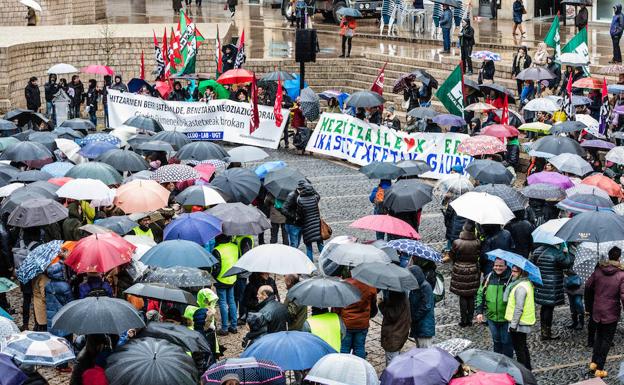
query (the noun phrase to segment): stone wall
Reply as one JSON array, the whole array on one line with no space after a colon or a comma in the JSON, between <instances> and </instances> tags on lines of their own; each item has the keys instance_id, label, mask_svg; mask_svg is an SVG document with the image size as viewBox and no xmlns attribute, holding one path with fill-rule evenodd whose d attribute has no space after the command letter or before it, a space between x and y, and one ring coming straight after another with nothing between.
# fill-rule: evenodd
<instances>
[{"instance_id":1,"label":"stone wall","mask_svg":"<svg viewBox=\"0 0 624 385\"><path fill-rule=\"evenodd\" d=\"M38 0L43 10L37 13L39 17L39 25L60 25L83 24L92 24L106 19L106 0ZM11 26L26 25L26 20L27 8L16 0L2 0L0 3L0 26Z\"/></svg>"}]
</instances>

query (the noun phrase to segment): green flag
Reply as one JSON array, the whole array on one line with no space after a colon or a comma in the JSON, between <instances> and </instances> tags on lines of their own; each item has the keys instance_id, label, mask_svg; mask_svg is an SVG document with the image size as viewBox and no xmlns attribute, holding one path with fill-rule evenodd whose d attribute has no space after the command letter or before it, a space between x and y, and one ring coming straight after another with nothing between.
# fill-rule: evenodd
<instances>
[{"instance_id":1,"label":"green flag","mask_svg":"<svg viewBox=\"0 0 624 385\"><path fill-rule=\"evenodd\" d=\"M575 53L583 57L588 64L590 60L589 54L587 40L588 42L587 34L587 30L588 29L584 28L576 34L561 50L562 53ZM583 69L586 75L590 76L589 68L587 65Z\"/></svg>"},{"instance_id":2,"label":"green flag","mask_svg":"<svg viewBox=\"0 0 624 385\"><path fill-rule=\"evenodd\" d=\"M554 19L548 32L543 42L548 46L555 49L555 61L559 63L559 59L561 52L560 38L559 25L559 14Z\"/></svg>"},{"instance_id":3,"label":"green flag","mask_svg":"<svg viewBox=\"0 0 624 385\"><path fill-rule=\"evenodd\" d=\"M181 10L177 31L179 35L180 49L183 64L182 68L178 73L178 75L189 74L195 73L196 54L200 43L205 40L201 33L197 30L194 22Z\"/></svg>"},{"instance_id":4,"label":"green flag","mask_svg":"<svg viewBox=\"0 0 624 385\"><path fill-rule=\"evenodd\" d=\"M440 87L436 93L436 96L450 113L459 116L463 116L464 103L463 100L463 86L462 71L460 66L457 66Z\"/></svg>"}]
</instances>

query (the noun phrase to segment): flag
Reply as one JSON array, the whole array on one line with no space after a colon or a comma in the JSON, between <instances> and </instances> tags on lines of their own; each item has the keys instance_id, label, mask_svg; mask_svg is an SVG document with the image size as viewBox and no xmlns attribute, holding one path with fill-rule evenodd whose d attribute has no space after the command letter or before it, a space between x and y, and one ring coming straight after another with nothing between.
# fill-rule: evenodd
<instances>
[{"instance_id":1,"label":"flag","mask_svg":"<svg viewBox=\"0 0 624 385\"><path fill-rule=\"evenodd\" d=\"M164 77L164 73L165 65L161 48L160 49L159 43L155 35L155 33L153 30L154 49L155 63L155 67L153 73L157 79Z\"/></svg>"},{"instance_id":2,"label":"flag","mask_svg":"<svg viewBox=\"0 0 624 385\"><path fill-rule=\"evenodd\" d=\"M169 58L169 48L167 42L167 36L166 27L163 35L162 50L163 57L164 63L164 79L168 79L171 74L171 68Z\"/></svg>"},{"instance_id":3,"label":"flag","mask_svg":"<svg viewBox=\"0 0 624 385\"><path fill-rule=\"evenodd\" d=\"M508 97L507 93L505 93L504 102L501 115L501 121L500 119L501 124L505 124L505 125L509 124L509 116L508 101Z\"/></svg>"},{"instance_id":4,"label":"flag","mask_svg":"<svg viewBox=\"0 0 624 385\"><path fill-rule=\"evenodd\" d=\"M602 104L600 110L600 114L599 133L605 136L608 126L608 120L611 112L610 107L608 96L608 92L606 80L607 79L603 78L602 95Z\"/></svg>"},{"instance_id":5,"label":"flag","mask_svg":"<svg viewBox=\"0 0 624 385\"><path fill-rule=\"evenodd\" d=\"M144 56L144 52L143 49L141 53L140 66L140 79L144 80L145 78L145 67Z\"/></svg>"},{"instance_id":6,"label":"flag","mask_svg":"<svg viewBox=\"0 0 624 385\"><path fill-rule=\"evenodd\" d=\"M378 73L377 77L374 82L371 88L371 91L375 92L382 96L383 96L383 89L385 77L385 68L387 64L387 60Z\"/></svg>"},{"instance_id":7,"label":"flag","mask_svg":"<svg viewBox=\"0 0 624 385\"><path fill-rule=\"evenodd\" d=\"M246 60L244 48L245 33L243 28L241 35L237 45L237 54L234 66L234 68L242 68L242 65L245 61Z\"/></svg>"},{"instance_id":8,"label":"flag","mask_svg":"<svg viewBox=\"0 0 624 385\"><path fill-rule=\"evenodd\" d=\"M276 95L274 105L274 111L275 121L276 127L280 127L283 121L282 108L282 84L281 79L279 73L278 76Z\"/></svg>"},{"instance_id":9,"label":"flag","mask_svg":"<svg viewBox=\"0 0 624 385\"><path fill-rule=\"evenodd\" d=\"M576 34L561 50L562 53L576 53L583 57L587 63L590 60L587 41L588 39L587 34L587 30L588 29L584 28ZM583 67L585 74L589 76L589 67Z\"/></svg>"},{"instance_id":10,"label":"flag","mask_svg":"<svg viewBox=\"0 0 624 385\"><path fill-rule=\"evenodd\" d=\"M219 33L218 25L217 24L217 28L215 44L215 54L216 70L216 74L215 78L217 78L221 75L222 71L222 51Z\"/></svg>"},{"instance_id":11,"label":"flag","mask_svg":"<svg viewBox=\"0 0 624 385\"><path fill-rule=\"evenodd\" d=\"M196 56L198 47L205 40L202 34L197 30L194 22L181 10L177 30L179 34L179 43L181 59L181 64L179 72L178 70L178 75L187 74L191 74L195 72Z\"/></svg>"},{"instance_id":12,"label":"flag","mask_svg":"<svg viewBox=\"0 0 624 385\"><path fill-rule=\"evenodd\" d=\"M251 108L250 131L250 135L259 127L259 123L258 100L258 92L257 81L254 75L251 85L251 93L250 104Z\"/></svg>"},{"instance_id":13,"label":"flag","mask_svg":"<svg viewBox=\"0 0 624 385\"><path fill-rule=\"evenodd\" d=\"M440 87L436 93L436 96L450 113L455 115L462 116L464 107L463 98L463 92L462 90L463 86L461 66L459 64L449 75L448 77Z\"/></svg>"},{"instance_id":14,"label":"flag","mask_svg":"<svg viewBox=\"0 0 624 385\"><path fill-rule=\"evenodd\" d=\"M562 99L561 109L566 115L568 120L575 121L575 114L576 110L571 100L572 96L572 82L573 84L572 76L572 72L570 72L567 84L566 90L567 91L563 92Z\"/></svg>"},{"instance_id":15,"label":"flag","mask_svg":"<svg viewBox=\"0 0 624 385\"><path fill-rule=\"evenodd\" d=\"M170 66L170 73L175 75L176 71L176 67L180 64L176 62L174 43L175 39L174 35L172 30L172 33L170 34L169 43L167 51L168 62Z\"/></svg>"},{"instance_id":16,"label":"flag","mask_svg":"<svg viewBox=\"0 0 624 385\"><path fill-rule=\"evenodd\" d=\"M179 64L178 65L182 63L182 58L180 50L179 35L176 35L173 28L171 28L170 39L170 45L172 49L172 55L174 62L174 63Z\"/></svg>"},{"instance_id":17,"label":"flag","mask_svg":"<svg viewBox=\"0 0 624 385\"><path fill-rule=\"evenodd\" d=\"M559 15L557 14L554 19L548 32L544 40L544 43L555 50L555 62L559 62L561 51L560 39L559 20Z\"/></svg>"}]
</instances>

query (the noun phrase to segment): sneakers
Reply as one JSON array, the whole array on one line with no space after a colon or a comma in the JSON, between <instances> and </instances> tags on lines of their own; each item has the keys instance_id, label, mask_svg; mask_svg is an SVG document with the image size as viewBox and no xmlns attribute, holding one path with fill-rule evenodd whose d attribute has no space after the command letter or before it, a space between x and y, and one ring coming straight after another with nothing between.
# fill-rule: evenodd
<instances>
[{"instance_id":1,"label":"sneakers","mask_svg":"<svg viewBox=\"0 0 624 385\"><path fill-rule=\"evenodd\" d=\"M596 370L595 373L595 377L600 378L604 378L608 376L608 375L607 371L603 370Z\"/></svg>"},{"instance_id":2,"label":"sneakers","mask_svg":"<svg viewBox=\"0 0 624 385\"><path fill-rule=\"evenodd\" d=\"M589 371L594 372L597 370L597 364L593 362L592 361L589 365Z\"/></svg>"}]
</instances>

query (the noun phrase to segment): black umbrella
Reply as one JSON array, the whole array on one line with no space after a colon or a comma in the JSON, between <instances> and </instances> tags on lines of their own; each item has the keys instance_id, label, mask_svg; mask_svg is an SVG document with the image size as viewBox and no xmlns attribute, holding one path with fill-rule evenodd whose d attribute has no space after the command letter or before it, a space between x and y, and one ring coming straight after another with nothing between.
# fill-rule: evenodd
<instances>
[{"instance_id":1,"label":"black umbrella","mask_svg":"<svg viewBox=\"0 0 624 385\"><path fill-rule=\"evenodd\" d=\"M357 91L350 95L346 100L346 105L358 108L358 107L367 108L379 106L383 105L385 103L385 99L382 96L375 92L369 91Z\"/></svg>"},{"instance_id":2,"label":"black umbrella","mask_svg":"<svg viewBox=\"0 0 624 385\"><path fill-rule=\"evenodd\" d=\"M35 131L31 129L27 129L12 135L10 136L19 140L20 141L27 141L30 134L34 133Z\"/></svg>"},{"instance_id":3,"label":"black umbrella","mask_svg":"<svg viewBox=\"0 0 624 385\"><path fill-rule=\"evenodd\" d=\"M196 287L202 287L211 286L212 282L211 276L208 271L202 270L198 268L194 268L181 266L175 266L169 268L153 267L148 269L141 278L139 282L148 283L161 283L177 287L185 288Z\"/></svg>"},{"instance_id":4,"label":"black umbrella","mask_svg":"<svg viewBox=\"0 0 624 385\"><path fill-rule=\"evenodd\" d=\"M19 188L14 191L10 196L19 195L28 192L34 192L38 194L42 197L54 200L58 198L56 191L61 187L45 181L36 181L34 182Z\"/></svg>"},{"instance_id":5,"label":"black umbrella","mask_svg":"<svg viewBox=\"0 0 624 385\"><path fill-rule=\"evenodd\" d=\"M552 72L547 69L543 67L537 66L533 66L523 70L516 75L516 79L526 81L526 80L533 81L550 80L555 78L555 76Z\"/></svg>"},{"instance_id":6,"label":"black umbrella","mask_svg":"<svg viewBox=\"0 0 624 385\"><path fill-rule=\"evenodd\" d=\"M90 120L78 118L66 120L59 126L61 128L66 127L74 130L89 131L96 131L96 127Z\"/></svg>"},{"instance_id":7,"label":"black umbrella","mask_svg":"<svg viewBox=\"0 0 624 385\"><path fill-rule=\"evenodd\" d=\"M527 198L521 194L519 191L508 185L504 184L486 184L475 187L474 191L481 192L485 192L489 194L497 196L504 200L511 211L520 211L525 209L528 202Z\"/></svg>"},{"instance_id":8,"label":"black umbrella","mask_svg":"<svg viewBox=\"0 0 624 385\"><path fill-rule=\"evenodd\" d=\"M172 323L151 322L138 334L137 338L151 337L165 340L180 347L186 351L193 352L211 352L211 348L206 339L198 332L181 325L177 325Z\"/></svg>"},{"instance_id":9,"label":"black umbrella","mask_svg":"<svg viewBox=\"0 0 624 385\"><path fill-rule=\"evenodd\" d=\"M590 242L597 243L624 240L624 217L619 215L612 211L589 211L576 215L561 227L555 236L569 242Z\"/></svg>"},{"instance_id":10,"label":"black umbrella","mask_svg":"<svg viewBox=\"0 0 624 385\"><path fill-rule=\"evenodd\" d=\"M416 176L432 171L432 168L427 162L418 160L405 160L397 163L396 165L403 170L402 176Z\"/></svg>"},{"instance_id":11,"label":"black umbrella","mask_svg":"<svg viewBox=\"0 0 624 385\"><path fill-rule=\"evenodd\" d=\"M460 361L474 369L491 373L506 373L513 377L517 385L537 385L537 381L531 371L515 360L499 353L477 349L468 349L458 354L457 357Z\"/></svg>"},{"instance_id":12,"label":"black umbrella","mask_svg":"<svg viewBox=\"0 0 624 385\"><path fill-rule=\"evenodd\" d=\"M27 142L21 142L10 145L0 156L0 160L10 160L16 162L22 162L40 160L53 158L53 155L50 150L40 143L31 142L25 141Z\"/></svg>"},{"instance_id":13,"label":"black umbrella","mask_svg":"<svg viewBox=\"0 0 624 385\"><path fill-rule=\"evenodd\" d=\"M18 129L17 125L13 122L8 120L2 119L0 119L0 131L17 131Z\"/></svg>"},{"instance_id":14,"label":"black umbrella","mask_svg":"<svg viewBox=\"0 0 624 385\"><path fill-rule=\"evenodd\" d=\"M317 120L320 115L320 97L310 88L308 87L301 91L300 99L300 103L302 112L306 118L311 121Z\"/></svg>"},{"instance_id":15,"label":"black umbrella","mask_svg":"<svg viewBox=\"0 0 624 385\"><path fill-rule=\"evenodd\" d=\"M553 156L565 153L569 153L583 156L585 152L584 150L577 141L568 137L560 136L546 136L537 140L531 145L530 150L541 153L552 154Z\"/></svg>"},{"instance_id":16,"label":"black umbrella","mask_svg":"<svg viewBox=\"0 0 624 385\"><path fill-rule=\"evenodd\" d=\"M142 133L131 136L127 141L128 145L132 148L135 149L139 146L144 143L153 140L154 135L150 135L154 133L147 131L146 133Z\"/></svg>"},{"instance_id":17,"label":"black umbrella","mask_svg":"<svg viewBox=\"0 0 624 385\"><path fill-rule=\"evenodd\" d=\"M263 81L273 81L277 82L278 78L283 82L287 80L291 80L295 79L291 74L286 71L274 71L264 75L261 79Z\"/></svg>"},{"instance_id":18,"label":"black umbrella","mask_svg":"<svg viewBox=\"0 0 624 385\"><path fill-rule=\"evenodd\" d=\"M127 171L134 172L142 171L148 169L149 165L145 159L133 151L120 149L113 149L102 154L95 160L97 161L105 163L111 166L121 172Z\"/></svg>"},{"instance_id":19,"label":"black umbrella","mask_svg":"<svg viewBox=\"0 0 624 385\"><path fill-rule=\"evenodd\" d=\"M79 335L96 334L115 334L119 335L130 329L146 327L141 316L131 304L123 299L103 297L89 297L69 302L58 311L52 320L52 328L58 330Z\"/></svg>"},{"instance_id":20,"label":"black umbrella","mask_svg":"<svg viewBox=\"0 0 624 385\"><path fill-rule=\"evenodd\" d=\"M55 140L59 137L55 133L49 132L35 131L28 135L28 141L44 144L43 145L51 151L53 151L57 148Z\"/></svg>"},{"instance_id":21,"label":"black umbrella","mask_svg":"<svg viewBox=\"0 0 624 385\"><path fill-rule=\"evenodd\" d=\"M192 142L181 147L174 157L180 160L200 160L198 161L213 159L223 160L228 157L228 153L223 148L217 144L212 142Z\"/></svg>"},{"instance_id":22,"label":"black umbrella","mask_svg":"<svg viewBox=\"0 0 624 385\"><path fill-rule=\"evenodd\" d=\"M172 144L168 142L160 140L150 140L139 143L135 148L143 152L158 151L165 152L169 153L174 151L175 149ZM167 132L166 130L161 133Z\"/></svg>"},{"instance_id":23,"label":"black umbrella","mask_svg":"<svg viewBox=\"0 0 624 385\"><path fill-rule=\"evenodd\" d=\"M297 170L289 167L285 167L277 170L268 172L264 180L264 187L275 197L281 200L285 200L290 192L295 190L299 181L305 180L305 176Z\"/></svg>"},{"instance_id":24,"label":"black umbrella","mask_svg":"<svg viewBox=\"0 0 624 385\"><path fill-rule=\"evenodd\" d=\"M0 164L0 185L3 186L9 184L11 179L18 175L20 172L18 169L11 166L10 165Z\"/></svg>"},{"instance_id":25,"label":"black umbrella","mask_svg":"<svg viewBox=\"0 0 624 385\"><path fill-rule=\"evenodd\" d=\"M143 283L136 283L126 290L124 293L142 297L191 305L196 306L197 304L196 298L189 292L180 289L176 287L158 283L145 284Z\"/></svg>"},{"instance_id":26,"label":"black umbrella","mask_svg":"<svg viewBox=\"0 0 624 385\"><path fill-rule=\"evenodd\" d=\"M379 262L370 262L361 264L355 267L351 272L352 277L357 280L368 285L380 289L401 292L407 292L419 288L418 282L408 269L392 264L386 264Z\"/></svg>"},{"instance_id":27,"label":"black umbrella","mask_svg":"<svg viewBox=\"0 0 624 385\"><path fill-rule=\"evenodd\" d=\"M69 139L69 140L80 139L84 138L84 134L81 132L76 130L69 127L66 127L60 126L55 128L52 132L58 136L58 138Z\"/></svg>"},{"instance_id":28,"label":"black umbrella","mask_svg":"<svg viewBox=\"0 0 624 385\"><path fill-rule=\"evenodd\" d=\"M120 184L123 179L120 173L112 167L106 163L91 161L93 162L82 163L75 166L68 171L65 176L75 178L83 178L98 179L107 185Z\"/></svg>"},{"instance_id":29,"label":"black umbrella","mask_svg":"<svg viewBox=\"0 0 624 385\"><path fill-rule=\"evenodd\" d=\"M107 358L106 376L110 384L119 385L197 385L199 378L199 374L192 358L180 347L165 340L147 337L145 338L133 339L119 348Z\"/></svg>"},{"instance_id":30,"label":"black umbrella","mask_svg":"<svg viewBox=\"0 0 624 385\"><path fill-rule=\"evenodd\" d=\"M246 205L241 203L222 203L206 211L209 214L215 216L222 220L222 232L226 235L255 235L271 228L271 224L265 215L255 207Z\"/></svg>"},{"instance_id":31,"label":"black umbrella","mask_svg":"<svg viewBox=\"0 0 624 385\"><path fill-rule=\"evenodd\" d=\"M481 94L481 90L479 84L476 82L472 80L465 78L464 79L464 89L468 95L472 94L475 92Z\"/></svg>"},{"instance_id":32,"label":"black umbrella","mask_svg":"<svg viewBox=\"0 0 624 385\"><path fill-rule=\"evenodd\" d=\"M21 109L15 109L10 111L4 115L4 119L11 121L17 121L17 126L22 127L30 123L37 127L42 123L49 124L49 119L42 114L31 110Z\"/></svg>"},{"instance_id":33,"label":"black umbrella","mask_svg":"<svg viewBox=\"0 0 624 385\"><path fill-rule=\"evenodd\" d=\"M420 69L417 69L411 73L414 77L416 80L421 81L424 85L429 86L433 88L438 88L438 82L434 77L424 70Z\"/></svg>"},{"instance_id":34,"label":"black umbrella","mask_svg":"<svg viewBox=\"0 0 624 385\"><path fill-rule=\"evenodd\" d=\"M410 110L407 115L415 118L424 120L429 119L431 119L436 116L440 114L431 108L425 107L417 107Z\"/></svg>"},{"instance_id":35,"label":"black umbrella","mask_svg":"<svg viewBox=\"0 0 624 385\"><path fill-rule=\"evenodd\" d=\"M361 167L359 171L366 175L370 179L393 179L397 178L403 174L403 170L394 163L388 162L379 162L375 161L365 166Z\"/></svg>"},{"instance_id":36,"label":"black umbrella","mask_svg":"<svg viewBox=\"0 0 624 385\"><path fill-rule=\"evenodd\" d=\"M68 209L59 203L50 199L40 198L27 200L19 204L10 215L8 219L8 225L23 228L27 227L43 226L58 222L68 217Z\"/></svg>"},{"instance_id":37,"label":"black umbrella","mask_svg":"<svg viewBox=\"0 0 624 385\"><path fill-rule=\"evenodd\" d=\"M312 306L321 308L334 307L342 308L359 301L361 297L360 291L354 286L346 282L333 277L319 276L301 281L288 290L287 298L300 305Z\"/></svg>"},{"instance_id":38,"label":"black umbrella","mask_svg":"<svg viewBox=\"0 0 624 385\"><path fill-rule=\"evenodd\" d=\"M176 150L180 149L185 145L191 143L191 140L183 133L175 131L162 131L153 136L151 140L156 141L161 141L169 143Z\"/></svg>"},{"instance_id":39,"label":"black umbrella","mask_svg":"<svg viewBox=\"0 0 624 385\"><path fill-rule=\"evenodd\" d=\"M245 204L250 204L257 196L261 187L261 182L257 175L250 169L238 168L233 168L225 171L218 175L211 181L210 186L218 189L224 193L228 197L230 202L241 202Z\"/></svg>"},{"instance_id":40,"label":"black umbrella","mask_svg":"<svg viewBox=\"0 0 624 385\"><path fill-rule=\"evenodd\" d=\"M38 170L28 170L20 172L12 178L9 182L12 183L20 182L23 183L29 183L39 181L46 181L52 178L53 176L46 172Z\"/></svg>"},{"instance_id":41,"label":"black umbrella","mask_svg":"<svg viewBox=\"0 0 624 385\"><path fill-rule=\"evenodd\" d=\"M510 184L513 178L513 175L502 163L485 159L476 159L466 167L466 172L482 184Z\"/></svg>"},{"instance_id":42,"label":"black umbrella","mask_svg":"<svg viewBox=\"0 0 624 385\"><path fill-rule=\"evenodd\" d=\"M413 179L406 180L401 180L395 183L385 194L383 204L384 207L395 213L408 212L415 212L419 210L432 199L432 194L433 186Z\"/></svg>"},{"instance_id":43,"label":"black umbrella","mask_svg":"<svg viewBox=\"0 0 624 385\"><path fill-rule=\"evenodd\" d=\"M96 220L95 224L113 231L118 234L122 236L128 234L135 227L139 225L127 216L123 215L124 216L112 216L104 219Z\"/></svg>"},{"instance_id":44,"label":"black umbrella","mask_svg":"<svg viewBox=\"0 0 624 385\"><path fill-rule=\"evenodd\" d=\"M133 116L124 122L124 125L138 128L145 131L160 132L164 130L162 126L158 121L154 119L149 117L139 116Z\"/></svg>"},{"instance_id":45,"label":"black umbrella","mask_svg":"<svg viewBox=\"0 0 624 385\"><path fill-rule=\"evenodd\" d=\"M503 96L507 93L509 103L515 103L515 98L513 93L514 92L501 85L494 83L488 83L486 84L482 84L481 83L480 88L484 95L488 95L491 90L495 91L498 95Z\"/></svg>"},{"instance_id":46,"label":"black umbrella","mask_svg":"<svg viewBox=\"0 0 624 385\"><path fill-rule=\"evenodd\" d=\"M2 202L2 206L0 208L0 214L3 215L12 213L18 205L25 201L36 199L42 199L46 198L41 190L31 190L18 193L14 192L6 199ZM28 185L24 187L29 187Z\"/></svg>"},{"instance_id":47,"label":"black umbrella","mask_svg":"<svg viewBox=\"0 0 624 385\"><path fill-rule=\"evenodd\" d=\"M567 133L580 131L588 127L583 123L579 121L563 121L565 122L558 123L552 126L550 130L550 134L556 135L562 133Z\"/></svg>"}]
</instances>

